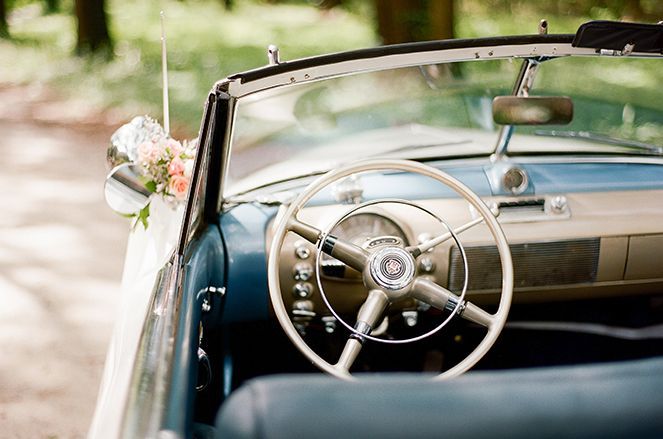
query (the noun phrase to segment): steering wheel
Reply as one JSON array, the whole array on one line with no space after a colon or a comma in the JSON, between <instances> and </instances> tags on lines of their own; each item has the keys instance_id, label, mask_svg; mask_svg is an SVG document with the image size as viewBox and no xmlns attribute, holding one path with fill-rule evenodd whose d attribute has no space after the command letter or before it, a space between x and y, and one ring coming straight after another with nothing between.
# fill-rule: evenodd
<instances>
[{"instance_id":1,"label":"steering wheel","mask_svg":"<svg viewBox=\"0 0 663 439\"><path fill-rule=\"evenodd\" d=\"M420 337L404 341L413 341L430 335L443 327L453 316L457 315L487 328L487 333L474 350L455 366L437 375L433 379L443 379L460 375L479 361L491 348L504 326L511 303L513 287L513 269L510 251L505 235L497 221L496 216L471 189L447 174L427 165L407 160L367 160L330 171L314 181L292 202L283 214L277 217L268 262L268 282L271 300L275 314L281 326L294 345L314 364L325 372L343 379L354 379L349 370L366 340L377 340L369 334L382 319L383 312L389 304L408 298L414 298L440 310L451 310L451 315L442 324ZM403 247L395 243L377 246L374 250L366 249L331 235L333 227L347 217L348 213L324 232L299 220L297 214L313 196L332 183L357 173L386 170L412 172L432 178L450 187L472 205L481 216L453 230L447 226L447 231L432 239L416 246ZM288 232L292 232L318 246L317 256L324 252L360 272L365 286L369 292L366 300L360 308L355 325L351 326L340 320L351 332L337 363L332 365L309 347L291 321L281 293L279 274L279 262L281 249ZM493 315L465 300L464 295L467 285L467 259L456 235L484 221L496 242L502 269L502 286L498 309ZM422 254L452 237L457 242L465 267L465 285L460 296L429 280L416 274L416 260ZM423 207L406 200L386 199L368 202L373 205L382 202L396 202L416 207L443 221ZM316 272L321 293L333 314L339 318L325 297Z\"/></svg>"}]
</instances>

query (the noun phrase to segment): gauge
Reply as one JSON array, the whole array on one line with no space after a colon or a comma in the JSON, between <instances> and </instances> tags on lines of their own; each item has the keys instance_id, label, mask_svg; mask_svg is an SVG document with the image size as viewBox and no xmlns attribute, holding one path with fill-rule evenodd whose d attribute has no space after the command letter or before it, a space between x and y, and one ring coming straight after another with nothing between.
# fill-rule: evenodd
<instances>
[{"instance_id":1,"label":"gauge","mask_svg":"<svg viewBox=\"0 0 663 439\"><path fill-rule=\"evenodd\" d=\"M345 219L333 228L329 234L357 245L362 246L373 238L390 236L395 237L407 245L407 238L403 229L392 220L382 215L374 213L361 213L351 216ZM322 273L328 276L335 277L345 277L345 264L327 255L323 254L321 260Z\"/></svg>"},{"instance_id":2,"label":"gauge","mask_svg":"<svg viewBox=\"0 0 663 439\"><path fill-rule=\"evenodd\" d=\"M502 182L505 189L514 195L518 195L522 193L527 189L528 185L528 178L526 172L522 169L515 167L511 167L505 171L502 178Z\"/></svg>"}]
</instances>

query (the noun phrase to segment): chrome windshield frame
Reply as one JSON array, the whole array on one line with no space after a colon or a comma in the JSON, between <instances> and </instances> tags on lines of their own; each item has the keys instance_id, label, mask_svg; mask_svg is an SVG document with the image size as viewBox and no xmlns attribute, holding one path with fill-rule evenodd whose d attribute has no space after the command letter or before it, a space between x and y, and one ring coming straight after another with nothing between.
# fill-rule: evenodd
<instances>
[{"instance_id":1,"label":"chrome windshield frame","mask_svg":"<svg viewBox=\"0 0 663 439\"><path fill-rule=\"evenodd\" d=\"M570 56L594 57L607 55L594 48L579 48L572 45L573 35L553 35L533 35L465 40L449 40L421 43L410 43L315 57L277 64L230 76L216 83L213 89L214 93L226 93L233 102L238 102L247 97L262 91L357 74L424 65L483 60L518 59L535 59L539 60ZM237 105L233 105L227 127L229 131L225 137L223 145L218 206L219 210L223 207L225 183L229 165ZM662 54L631 52L628 57L663 58Z\"/></svg>"}]
</instances>

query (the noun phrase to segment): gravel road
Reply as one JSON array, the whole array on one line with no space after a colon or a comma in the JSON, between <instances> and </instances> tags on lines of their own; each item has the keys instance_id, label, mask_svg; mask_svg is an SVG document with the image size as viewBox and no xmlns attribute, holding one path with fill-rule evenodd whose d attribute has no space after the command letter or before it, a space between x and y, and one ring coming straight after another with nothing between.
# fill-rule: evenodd
<instances>
[{"instance_id":1,"label":"gravel road","mask_svg":"<svg viewBox=\"0 0 663 439\"><path fill-rule=\"evenodd\" d=\"M0 89L0 273L0 438L69 438L84 437L91 421L107 346L109 341L119 296L119 286L129 222L109 211L103 199L104 161L105 148L113 128L106 125L46 123L26 117L21 106L11 107L16 93Z\"/></svg>"}]
</instances>

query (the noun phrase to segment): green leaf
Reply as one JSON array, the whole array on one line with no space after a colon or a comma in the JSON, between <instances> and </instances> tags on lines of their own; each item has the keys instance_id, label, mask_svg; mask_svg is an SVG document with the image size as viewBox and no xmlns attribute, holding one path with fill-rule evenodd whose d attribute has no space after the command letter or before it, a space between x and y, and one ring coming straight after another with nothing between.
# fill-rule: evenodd
<instances>
[{"instance_id":1,"label":"green leaf","mask_svg":"<svg viewBox=\"0 0 663 439\"><path fill-rule=\"evenodd\" d=\"M150 203L148 203L144 208L140 210L137 217L138 221L142 223L144 229L148 229L148 218L150 214L149 207L150 209Z\"/></svg>"},{"instance_id":2,"label":"green leaf","mask_svg":"<svg viewBox=\"0 0 663 439\"><path fill-rule=\"evenodd\" d=\"M145 183L145 187L151 192L156 192L156 189L157 185L155 181L151 180ZM149 208L149 203L146 207L146 208ZM148 216L149 214L149 209L148 209Z\"/></svg>"}]
</instances>

